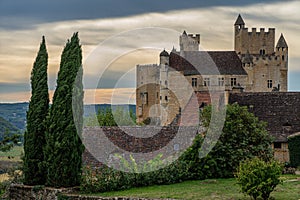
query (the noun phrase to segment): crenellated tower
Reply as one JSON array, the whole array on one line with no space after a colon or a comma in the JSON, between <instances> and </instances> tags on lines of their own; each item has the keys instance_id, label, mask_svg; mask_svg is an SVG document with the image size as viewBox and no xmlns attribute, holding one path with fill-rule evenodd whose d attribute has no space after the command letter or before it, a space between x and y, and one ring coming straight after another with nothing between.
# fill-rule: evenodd
<instances>
[{"instance_id":1,"label":"crenellated tower","mask_svg":"<svg viewBox=\"0 0 300 200\"><path fill-rule=\"evenodd\" d=\"M288 88L287 84L288 60L288 49L287 44L282 34L281 35L275 48L275 28L270 28L266 32L264 28L260 28L259 32L255 27L250 32L245 25L245 23L241 15L237 15L239 16L234 24L234 48L236 52L239 56L243 64L244 69L248 72L248 84L245 91L254 92L286 91Z\"/></svg>"},{"instance_id":2,"label":"crenellated tower","mask_svg":"<svg viewBox=\"0 0 300 200\"><path fill-rule=\"evenodd\" d=\"M200 39L200 34L187 34L185 30L182 35L180 35L179 41L180 47L180 51L199 51Z\"/></svg>"}]
</instances>

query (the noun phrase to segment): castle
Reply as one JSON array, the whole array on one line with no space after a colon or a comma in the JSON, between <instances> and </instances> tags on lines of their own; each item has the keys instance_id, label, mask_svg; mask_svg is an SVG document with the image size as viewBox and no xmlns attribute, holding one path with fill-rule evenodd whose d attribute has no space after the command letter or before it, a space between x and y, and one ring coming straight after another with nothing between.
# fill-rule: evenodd
<instances>
[{"instance_id":1,"label":"castle","mask_svg":"<svg viewBox=\"0 0 300 200\"><path fill-rule=\"evenodd\" d=\"M227 92L227 99L229 94L237 90L241 90L245 92L269 92L274 91L287 92L288 58L288 46L282 34L275 47L275 28L269 28L267 32L263 27L258 33L255 27L249 32L240 14L234 24L234 51L199 51L200 39L200 34L187 34L185 30L179 38L179 42L180 50L173 49L170 53L164 50L160 54L160 64L137 65L136 71L137 77L136 105L137 121L141 122L147 119L153 124L158 124L165 125L170 124L186 105L189 100L186 96L191 96L191 90L197 95L199 104L210 104L210 91L223 90Z\"/></svg>"},{"instance_id":2,"label":"castle","mask_svg":"<svg viewBox=\"0 0 300 200\"><path fill-rule=\"evenodd\" d=\"M264 28L248 30L240 14L234 24L234 51L199 51L200 41L200 34L187 34L185 30L179 37L179 51L173 48L171 52L164 50L159 55L160 64L136 65L136 108L137 122L144 122L156 125L169 125L179 120L187 113L188 123L180 121L180 125L187 125L199 116L194 113L194 116L190 115L194 110L199 110L206 105L214 102L234 103L236 102L243 106L247 106L259 119L267 122L267 130L274 138L273 146L275 159L285 162L289 162L288 141L287 137L300 133L300 92L287 92L288 84L288 45L282 33L275 46L275 28L269 28L267 32ZM198 105L193 107L189 105Z\"/></svg>"}]
</instances>

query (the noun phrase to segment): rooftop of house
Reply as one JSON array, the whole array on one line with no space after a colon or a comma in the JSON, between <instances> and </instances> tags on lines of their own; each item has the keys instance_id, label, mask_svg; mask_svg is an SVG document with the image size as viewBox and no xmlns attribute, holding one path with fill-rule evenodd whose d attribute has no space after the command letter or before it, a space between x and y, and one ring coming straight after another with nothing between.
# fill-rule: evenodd
<instances>
[{"instance_id":1,"label":"rooftop of house","mask_svg":"<svg viewBox=\"0 0 300 200\"><path fill-rule=\"evenodd\" d=\"M242 66L241 61L235 51L182 51L181 53L175 52L171 52L170 55L169 66L178 71L183 71L185 75L194 75L198 74L205 75L248 75Z\"/></svg>"},{"instance_id":2,"label":"rooftop of house","mask_svg":"<svg viewBox=\"0 0 300 200\"><path fill-rule=\"evenodd\" d=\"M247 106L249 110L256 115L259 119L268 123L267 128L270 134L274 137L276 142L286 142L288 136L298 132L300 132L300 92L264 92L260 93L245 93L231 94L229 98L229 103L233 103L237 102L240 106Z\"/></svg>"}]
</instances>

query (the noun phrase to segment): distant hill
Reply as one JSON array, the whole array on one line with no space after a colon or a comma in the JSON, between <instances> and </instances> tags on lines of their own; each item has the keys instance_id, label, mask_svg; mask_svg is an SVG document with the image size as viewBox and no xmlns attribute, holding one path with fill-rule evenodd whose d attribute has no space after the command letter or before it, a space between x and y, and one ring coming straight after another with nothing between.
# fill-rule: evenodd
<instances>
[{"instance_id":1,"label":"distant hill","mask_svg":"<svg viewBox=\"0 0 300 200\"><path fill-rule=\"evenodd\" d=\"M22 132L25 130L26 124L26 113L28 109L28 105L30 105L26 102L22 103L0 103L0 116L16 127Z\"/></svg>"},{"instance_id":2,"label":"distant hill","mask_svg":"<svg viewBox=\"0 0 300 200\"><path fill-rule=\"evenodd\" d=\"M9 133L18 133L19 131L19 129L6 120L2 117L0 117L0 133L4 133L7 129Z\"/></svg>"},{"instance_id":3,"label":"distant hill","mask_svg":"<svg viewBox=\"0 0 300 200\"><path fill-rule=\"evenodd\" d=\"M0 117L22 132L24 132L26 127L26 113L28 109L29 103L27 102L23 102L25 103L0 103ZM105 110L106 108L111 106L111 104L87 104L89 105L84 105L84 115L85 117L91 115L95 110L96 112L100 109L101 109ZM122 106L125 110L132 110L135 115L136 112L135 105L129 104L123 104L117 106ZM116 106L117 105L113 105L112 108L113 110ZM2 122L6 125L8 123Z\"/></svg>"}]
</instances>

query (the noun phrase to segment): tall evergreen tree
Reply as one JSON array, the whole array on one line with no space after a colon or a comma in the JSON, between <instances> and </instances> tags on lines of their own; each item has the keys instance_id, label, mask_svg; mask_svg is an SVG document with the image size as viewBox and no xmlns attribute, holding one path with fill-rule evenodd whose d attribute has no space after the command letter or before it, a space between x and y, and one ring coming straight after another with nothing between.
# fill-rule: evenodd
<instances>
[{"instance_id":1,"label":"tall evergreen tree","mask_svg":"<svg viewBox=\"0 0 300 200\"><path fill-rule=\"evenodd\" d=\"M48 54L47 52L44 35L43 36L39 51L35 60L31 74L31 81L32 93L29 105L29 109L27 113L27 129L24 136L24 177L25 175L24 184L34 185L45 184L46 176L45 171L43 167L43 163L44 159L43 150L45 143L45 133L46 129L45 122L48 112L49 106L49 99L47 79Z\"/></svg>"},{"instance_id":2,"label":"tall evergreen tree","mask_svg":"<svg viewBox=\"0 0 300 200\"><path fill-rule=\"evenodd\" d=\"M57 187L67 187L79 185L81 177L82 153L84 148L80 138L82 127L83 101L82 72L82 51L79 42L78 33L74 33L71 39L67 43L62 53L60 67L57 80L57 86L53 98L53 104L50 109L50 115L48 121L48 128L46 136L47 146L46 144L45 153L47 165L47 185Z\"/></svg>"}]
</instances>

